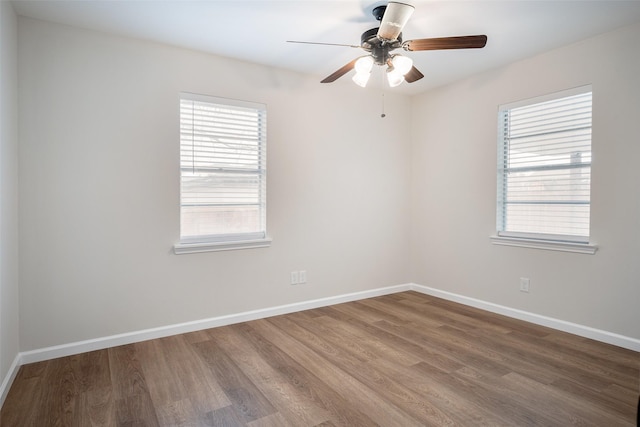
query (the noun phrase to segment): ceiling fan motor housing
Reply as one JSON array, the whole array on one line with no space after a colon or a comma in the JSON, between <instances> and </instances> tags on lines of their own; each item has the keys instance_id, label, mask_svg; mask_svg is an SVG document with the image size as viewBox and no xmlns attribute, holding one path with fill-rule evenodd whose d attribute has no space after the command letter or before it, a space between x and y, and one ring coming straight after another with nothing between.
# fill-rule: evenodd
<instances>
[{"instance_id":1,"label":"ceiling fan motor housing","mask_svg":"<svg viewBox=\"0 0 640 427\"><path fill-rule=\"evenodd\" d=\"M378 32L378 28L373 28L361 34L361 47L365 50L371 53L371 54L374 59L375 64L380 65L386 64L390 58L389 52L402 46L402 33L398 35L397 39L392 42L383 41L377 37Z\"/></svg>"}]
</instances>

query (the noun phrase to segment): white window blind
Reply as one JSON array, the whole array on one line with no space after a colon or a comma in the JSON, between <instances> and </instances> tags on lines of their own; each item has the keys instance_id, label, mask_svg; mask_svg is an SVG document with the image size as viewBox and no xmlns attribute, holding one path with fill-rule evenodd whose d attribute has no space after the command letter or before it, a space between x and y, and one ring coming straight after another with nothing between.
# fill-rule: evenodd
<instances>
[{"instance_id":1,"label":"white window blind","mask_svg":"<svg viewBox=\"0 0 640 427\"><path fill-rule=\"evenodd\" d=\"M182 93L180 99L180 112L181 222L180 226L181 242L215 242L246 241L266 238L266 107L260 104Z\"/></svg>"},{"instance_id":2,"label":"white window blind","mask_svg":"<svg viewBox=\"0 0 640 427\"><path fill-rule=\"evenodd\" d=\"M501 106L499 110L499 124L497 226L499 236L517 237L585 243L589 242L590 216L591 132L592 122L592 98L591 87L587 86L537 99Z\"/></svg>"}]
</instances>

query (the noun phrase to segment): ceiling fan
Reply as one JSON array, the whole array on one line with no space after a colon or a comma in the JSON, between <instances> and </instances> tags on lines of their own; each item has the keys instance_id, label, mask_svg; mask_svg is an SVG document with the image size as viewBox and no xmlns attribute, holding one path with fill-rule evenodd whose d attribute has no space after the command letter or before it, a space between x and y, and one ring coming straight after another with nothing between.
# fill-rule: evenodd
<instances>
[{"instance_id":1,"label":"ceiling fan","mask_svg":"<svg viewBox=\"0 0 640 427\"><path fill-rule=\"evenodd\" d=\"M356 73L353 77L353 81L360 86L365 87L369 79L373 65L387 66L386 74L389 85L394 88L404 81L411 83L425 77L414 65L411 58L390 52L400 48L406 51L482 48L486 45L487 35L477 35L419 39L402 41L402 30L415 9L412 5L391 1L387 5L377 6L372 11L374 18L380 22L380 26L366 31L361 36L361 45L354 45L293 41L287 42L296 43L329 45L359 48L365 50L369 54L354 59L321 81L321 83L331 83L355 68Z\"/></svg>"}]
</instances>

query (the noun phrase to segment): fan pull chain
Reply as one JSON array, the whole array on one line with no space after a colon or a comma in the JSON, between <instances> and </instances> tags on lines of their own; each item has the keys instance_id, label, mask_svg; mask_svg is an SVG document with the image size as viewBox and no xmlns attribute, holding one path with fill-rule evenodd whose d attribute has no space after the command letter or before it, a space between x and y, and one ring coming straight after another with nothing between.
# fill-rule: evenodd
<instances>
[{"instance_id":1,"label":"fan pull chain","mask_svg":"<svg viewBox=\"0 0 640 427\"><path fill-rule=\"evenodd\" d=\"M385 82L386 84L385 78L385 74L384 72L380 74L381 76L381 89L382 87L381 94L381 113L380 117L384 118L386 117L385 108L385 96L384 98L385 92Z\"/></svg>"}]
</instances>

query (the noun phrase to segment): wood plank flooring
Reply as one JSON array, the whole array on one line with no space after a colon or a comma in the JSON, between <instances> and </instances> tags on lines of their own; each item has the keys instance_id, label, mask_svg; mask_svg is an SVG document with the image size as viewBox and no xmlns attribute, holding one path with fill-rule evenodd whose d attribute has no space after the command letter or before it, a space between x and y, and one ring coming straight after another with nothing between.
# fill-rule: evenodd
<instances>
[{"instance_id":1,"label":"wood plank flooring","mask_svg":"<svg viewBox=\"0 0 640 427\"><path fill-rule=\"evenodd\" d=\"M388 426L635 426L640 384L640 353L541 327L414 292L405 292L97 351L22 366L0 413L0 426L8 426Z\"/></svg>"}]
</instances>

